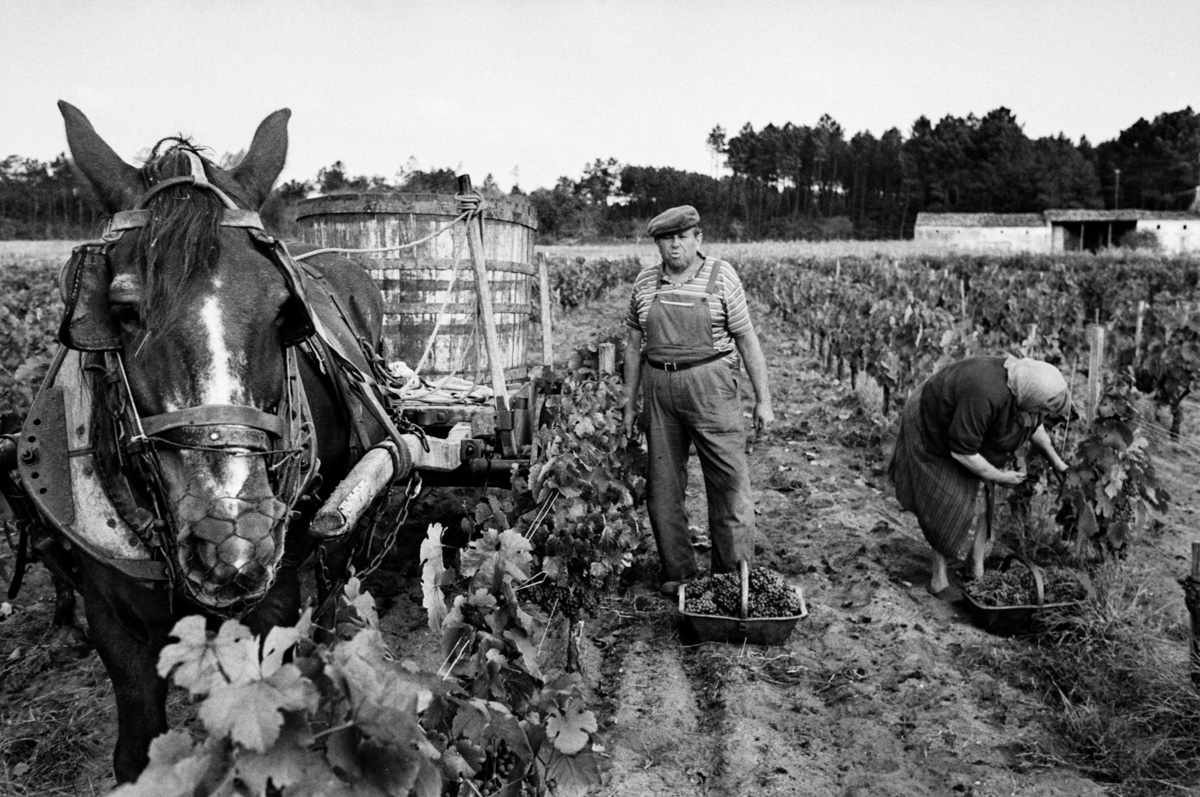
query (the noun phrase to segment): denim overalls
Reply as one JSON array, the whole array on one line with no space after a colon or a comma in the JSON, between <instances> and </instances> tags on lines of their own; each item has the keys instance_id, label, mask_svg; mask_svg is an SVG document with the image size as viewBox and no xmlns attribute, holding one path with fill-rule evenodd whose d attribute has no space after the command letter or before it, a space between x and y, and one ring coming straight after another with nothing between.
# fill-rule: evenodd
<instances>
[{"instance_id":1,"label":"denim overalls","mask_svg":"<svg viewBox=\"0 0 1200 797\"><path fill-rule=\"evenodd\" d=\"M646 419L649 462L647 490L648 510L666 581L689 579L697 574L697 563L688 528L685 500L689 446L694 443L701 464L708 505L708 530L712 543L712 572L734 572L739 559L753 558L754 515L749 476L746 461L739 374L723 358L733 350L720 352L714 348L709 302L721 302L719 274L722 262L715 261L703 296L655 295L648 313L645 332L645 362L642 370L643 410ZM662 267L657 285L662 289Z\"/></svg>"}]
</instances>

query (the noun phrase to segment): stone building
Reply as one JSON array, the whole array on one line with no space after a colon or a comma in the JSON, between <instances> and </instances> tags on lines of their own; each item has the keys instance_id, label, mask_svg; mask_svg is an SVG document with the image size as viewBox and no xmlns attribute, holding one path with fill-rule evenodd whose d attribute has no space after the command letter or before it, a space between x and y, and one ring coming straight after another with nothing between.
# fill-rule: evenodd
<instances>
[{"instance_id":1,"label":"stone building","mask_svg":"<svg viewBox=\"0 0 1200 797\"><path fill-rule=\"evenodd\" d=\"M1095 251L1117 245L1130 233L1152 233L1157 239L1161 251L1167 254L1180 254L1200 251L1200 213L1192 211L1156 211L1127 209L1123 210L1048 210L1039 214L962 214L918 213L914 236L917 241L940 242L954 249L976 252L1038 252Z\"/></svg>"},{"instance_id":2,"label":"stone building","mask_svg":"<svg viewBox=\"0 0 1200 797\"><path fill-rule=\"evenodd\" d=\"M919 213L916 220L914 238L918 241L940 242L954 249L978 252L1032 252L1047 253L1051 251L1051 230L1042 214Z\"/></svg>"}]
</instances>

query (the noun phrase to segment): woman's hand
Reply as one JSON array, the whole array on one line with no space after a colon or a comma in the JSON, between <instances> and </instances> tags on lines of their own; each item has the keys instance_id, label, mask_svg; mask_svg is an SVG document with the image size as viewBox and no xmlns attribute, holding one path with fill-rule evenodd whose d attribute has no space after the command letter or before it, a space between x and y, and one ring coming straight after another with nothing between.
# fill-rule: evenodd
<instances>
[{"instance_id":1,"label":"woman's hand","mask_svg":"<svg viewBox=\"0 0 1200 797\"><path fill-rule=\"evenodd\" d=\"M993 480L995 483L1007 486L1017 486L1025 482L1027 477L1025 473L1021 471L1011 470L1002 470L997 473Z\"/></svg>"}]
</instances>

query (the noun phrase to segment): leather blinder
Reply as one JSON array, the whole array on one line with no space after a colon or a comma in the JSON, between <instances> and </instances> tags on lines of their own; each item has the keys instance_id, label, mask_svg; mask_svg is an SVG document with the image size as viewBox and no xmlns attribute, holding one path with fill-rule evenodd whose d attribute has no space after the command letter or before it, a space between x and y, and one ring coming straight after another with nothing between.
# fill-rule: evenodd
<instances>
[{"instance_id":1,"label":"leather blinder","mask_svg":"<svg viewBox=\"0 0 1200 797\"><path fill-rule=\"evenodd\" d=\"M121 349L120 328L111 313L108 294L113 275L107 255L107 244L84 244L75 248L60 276L60 286L65 306L58 334L59 341L68 348L81 351L109 351Z\"/></svg>"},{"instance_id":2,"label":"leather blinder","mask_svg":"<svg viewBox=\"0 0 1200 797\"><path fill-rule=\"evenodd\" d=\"M299 299L294 297L285 304L283 325L281 331L282 339L285 346L294 346L301 343L314 334L314 327L307 308Z\"/></svg>"}]
</instances>

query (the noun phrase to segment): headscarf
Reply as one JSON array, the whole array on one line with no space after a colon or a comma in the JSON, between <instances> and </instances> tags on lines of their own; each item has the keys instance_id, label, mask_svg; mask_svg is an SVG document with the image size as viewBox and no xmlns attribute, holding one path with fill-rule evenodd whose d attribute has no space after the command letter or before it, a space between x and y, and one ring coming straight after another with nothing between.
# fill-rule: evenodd
<instances>
[{"instance_id":1,"label":"headscarf","mask_svg":"<svg viewBox=\"0 0 1200 797\"><path fill-rule=\"evenodd\" d=\"M1052 416L1062 416L1066 414L1070 405L1069 390L1066 380L1058 368L1048 363L1030 358L1020 358L1008 356L1003 364L1008 373L1007 386L1016 399L1018 407L1022 412L1031 415L1048 414Z\"/></svg>"}]
</instances>

